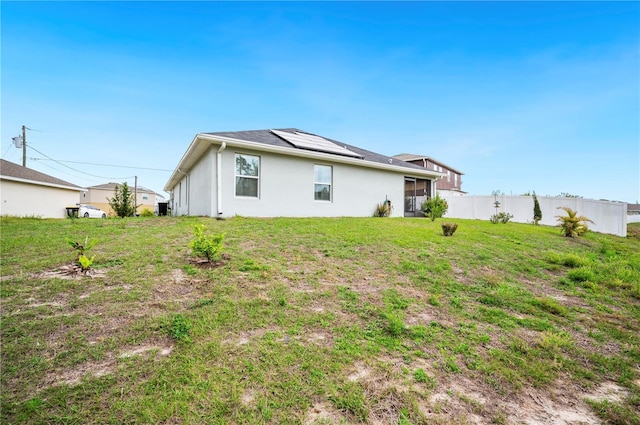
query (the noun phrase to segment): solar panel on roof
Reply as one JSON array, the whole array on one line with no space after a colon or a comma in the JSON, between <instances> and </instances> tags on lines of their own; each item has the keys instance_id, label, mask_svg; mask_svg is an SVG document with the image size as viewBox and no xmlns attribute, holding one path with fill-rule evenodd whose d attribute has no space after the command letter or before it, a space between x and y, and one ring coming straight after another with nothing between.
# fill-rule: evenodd
<instances>
[{"instance_id":1,"label":"solar panel on roof","mask_svg":"<svg viewBox=\"0 0 640 425\"><path fill-rule=\"evenodd\" d=\"M277 130L270 130L276 135L284 139L298 148L343 155L358 158L363 158L361 155L321 137L304 133L297 132L293 133L285 132Z\"/></svg>"}]
</instances>

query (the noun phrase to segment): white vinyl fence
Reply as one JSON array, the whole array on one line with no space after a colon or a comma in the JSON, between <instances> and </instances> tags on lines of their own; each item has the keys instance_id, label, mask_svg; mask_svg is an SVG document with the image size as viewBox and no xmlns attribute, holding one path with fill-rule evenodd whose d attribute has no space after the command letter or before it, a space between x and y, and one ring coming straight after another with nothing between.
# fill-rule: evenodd
<instances>
[{"instance_id":1,"label":"white vinyl fence","mask_svg":"<svg viewBox=\"0 0 640 425\"><path fill-rule=\"evenodd\" d=\"M560 207L569 207L580 215L590 218L594 223L588 223L590 230L601 233L605 233L625 237L627 233L627 203L576 198L550 197L538 196L542 214L540 224L554 226L558 224L556 215L567 215ZM514 196L501 195L497 196L476 196L446 197L449 207L445 217L456 218L487 220L496 213L495 200L500 202L497 212L505 212L513 215L512 222L526 223L533 222L533 210L534 202L531 196Z\"/></svg>"}]
</instances>

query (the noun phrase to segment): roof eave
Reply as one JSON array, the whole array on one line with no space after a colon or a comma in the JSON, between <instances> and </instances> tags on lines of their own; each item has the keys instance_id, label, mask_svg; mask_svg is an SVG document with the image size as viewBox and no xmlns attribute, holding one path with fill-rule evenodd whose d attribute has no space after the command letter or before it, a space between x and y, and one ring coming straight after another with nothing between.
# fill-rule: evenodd
<instances>
[{"instance_id":1,"label":"roof eave","mask_svg":"<svg viewBox=\"0 0 640 425\"><path fill-rule=\"evenodd\" d=\"M10 176L0 175L0 179L30 184L50 187L69 190L72 190L80 192L87 191L86 189L79 187L75 187L39 181L21 178Z\"/></svg>"}]
</instances>

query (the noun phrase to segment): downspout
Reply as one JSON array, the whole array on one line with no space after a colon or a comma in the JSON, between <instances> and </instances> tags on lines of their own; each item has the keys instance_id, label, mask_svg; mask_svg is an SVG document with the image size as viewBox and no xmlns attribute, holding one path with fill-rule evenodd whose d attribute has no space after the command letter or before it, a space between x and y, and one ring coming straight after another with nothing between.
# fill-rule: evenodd
<instances>
[{"instance_id":1,"label":"downspout","mask_svg":"<svg viewBox=\"0 0 640 425\"><path fill-rule=\"evenodd\" d=\"M190 213L190 200L189 191L190 181L189 183L190 178L189 174L184 172L178 168L177 167L177 171L184 175L186 178L185 183L186 188L185 189L186 193L187 213L187 217Z\"/></svg>"},{"instance_id":2,"label":"downspout","mask_svg":"<svg viewBox=\"0 0 640 425\"><path fill-rule=\"evenodd\" d=\"M223 212L222 207L222 153L226 148L226 142L223 141L219 148L217 152L217 161L216 165L217 183L217 218L221 220Z\"/></svg>"}]
</instances>

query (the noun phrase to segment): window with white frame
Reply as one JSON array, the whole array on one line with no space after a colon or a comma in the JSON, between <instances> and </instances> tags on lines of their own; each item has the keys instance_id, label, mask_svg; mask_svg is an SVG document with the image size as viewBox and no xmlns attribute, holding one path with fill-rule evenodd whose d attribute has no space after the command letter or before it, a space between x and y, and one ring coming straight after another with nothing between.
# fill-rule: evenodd
<instances>
[{"instance_id":1,"label":"window with white frame","mask_svg":"<svg viewBox=\"0 0 640 425\"><path fill-rule=\"evenodd\" d=\"M332 197L332 166L320 165L316 164L314 167L314 199L318 201L331 201Z\"/></svg>"},{"instance_id":2,"label":"window with white frame","mask_svg":"<svg viewBox=\"0 0 640 425\"><path fill-rule=\"evenodd\" d=\"M149 198L148 194L143 194L142 196L142 200L148 200Z\"/></svg>"},{"instance_id":3,"label":"window with white frame","mask_svg":"<svg viewBox=\"0 0 640 425\"><path fill-rule=\"evenodd\" d=\"M246 154L235 154L235 182L236 186L235 191L236 196L243 197L253 197L257 198L259 194L259 183L260 161L260 157Z\"/></svg>"}]
</instances>

